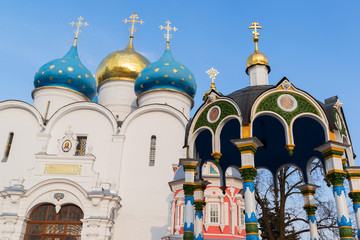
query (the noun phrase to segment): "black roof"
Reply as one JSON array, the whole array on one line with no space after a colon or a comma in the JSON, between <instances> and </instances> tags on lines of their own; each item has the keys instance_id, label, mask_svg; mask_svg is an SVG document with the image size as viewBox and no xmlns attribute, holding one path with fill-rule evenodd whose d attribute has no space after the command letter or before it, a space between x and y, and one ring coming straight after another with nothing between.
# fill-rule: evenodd
<instances>
[{"instance_id":1,"label":"black roof","mask_svg":"<svg viewBox=\"0 0 360 240\"><path fill-rule=\"evenodd\" d=\"M253 104L257 98L259 96L264 92L269 89L275 86L273 85L262 85L258 86L249 86L245 88L236 91L226 96L228 97L235 101L239 107L243 118L243 124L247 125L248 124L250 123L251 107L252 109Z\"/></svg>"}]
</instances>

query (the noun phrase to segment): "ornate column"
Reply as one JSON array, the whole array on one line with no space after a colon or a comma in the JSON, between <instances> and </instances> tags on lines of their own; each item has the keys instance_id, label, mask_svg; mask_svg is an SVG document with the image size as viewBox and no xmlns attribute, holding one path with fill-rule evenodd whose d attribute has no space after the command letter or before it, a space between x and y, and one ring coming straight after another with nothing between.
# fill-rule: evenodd
<instances>
[{"instance_id":1,"label":"ornate column","mask_svg":"<svg viewBox=\"0 0 360 240\"><path fill-rule=\"evenodd\" d=\"M303 207L306 212L308 217L308 221L310 229L310 236L311 236L310 240L320 240L317 227L317 221L315 216L315 212L317 208L315 204L314 195L316 190L319 186L314 185L310 184L305 184L303 185L298 187L302 194L304 199L304 207Z\"/></svg>"},{"instance_id":2,"label":"ornate column","mask_svg":"<svg viewBox=\"0 0 360 240\"><path fill-rule=\"evenodd\" d=\"M185 181L183 185L185 196L184 219L184 232L183 239L186 240L194 240L194 186L195 172L198 165L200 161L199 159L195 159L188 158L184 159L180 159L180 165L182 165L184 170L185 170Z\"/></svg>"},{"instance_id":3,"label":"ornate column","mask_svg":"<svg viewBox=\"0 0 360 240\"><path fill-rule=\"evenodd\" d=\"M232 143L237 146L241 154L241 165L240 172L243 178L244 184L245 210L246 240L259 240L258 227L258 220L256 212L255 191L254 179L257 173L254 162L254 155L258 147L263 146L261 142L255 137L250 137L252 138L247 138L232 140Z\"/></svg>"},{"instance_id":4,"label":"ornate column","mask_svg":"<svg viewBox=\"0 0 360 240\"><path fill-rule=\"evenodd\" d=\"M195 223L194 234L195 240L202 240L204 239L203 234L203 207L205 206L204 195L204 190L205 190L208 183L202 180L198 180L195 185L194 188L194 194L195 214Z\"/></svg>"},{"instance_id":5,"label":"ornate column","mask_svg":"<svg viewBox=\"0 0 360 240\"><path fill-rule=\"evenodd\" d=\"M340 239L354 239L351 226L351 219L350 221L346 200L346 193L343 184L346 174L343 169L342 156L347 145L333 141L328 141L328 142L317 148L314 150L320 151L323 155L325 159L326 178L333 186L333 192L336 204L337 212L337 219L340 235Z\"/></svg>"},{"instance_id":6,"label":"ornate column","mask_svg":"<svg viewBox=\"0 0 360 240\"><path fill-rule=\"evenodd\" d=\"M360 205L360 167L354 167L356 166L352 167L347 167L346 172L347 170L347 176L349 181L350 189L349 197L351 198L353 202L353 206L355 213L356 220L358 231L357 235L360 240L360 209L359 211Z\"/></svg>"},{"instance_id":7,"label":"ornate column","mask_svg":"<svg viewBox=\"0 0 360 240\"><path fill-rule=\"evenodd\" d=\"M176 202L176 207L175 222L175 234L179 234L180 226L180 202L178 198Z\"/></svg>"},{"instance_id":8,"label":"ornate column","mask_svg":"<svg viewBox=\"0 0 360 240\"><path fill-rule=\"evenodd\" d=\"M237 214L238 220L237 231L240 235L243 225L242 227L241 220L241 215L242 217L241 213L242 209L241 206L241 202L240 197L238 197L236 198L237 204Z\"/></svg>"},{"instance_id":9,"label":"ornate column","mask_svg":"<svg viewBox=\"0 0 360 240\"><path fill-rule=\"evenodd\" d=\"M223 232L225 227L225 206L224 201L225 195L221 195L219 196L220 200L220 228L221 232Z\"/></svg>"},{"instance_id":10,"label":"ornate column","mask_svg":"<svg viewBox=\"0 0 360 240\"><path fill-rule=\"evenodd\" d=\"M235 203L231 203L231 207L230 211L231 215L231 225L230 223L231 229L231 234L235 234L235 230L237 226L237 210L236 205Z\"/></svg>"}]
</instances>

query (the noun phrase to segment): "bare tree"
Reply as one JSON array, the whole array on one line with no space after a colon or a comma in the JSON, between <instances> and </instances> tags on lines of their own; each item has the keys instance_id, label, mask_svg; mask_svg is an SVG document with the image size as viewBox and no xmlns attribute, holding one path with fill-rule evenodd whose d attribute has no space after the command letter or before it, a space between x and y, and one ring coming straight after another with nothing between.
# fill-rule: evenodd
<instances>
[{"instance_id":1,"label":"bare tree","mask_svg":"<svg viewBox=\"0 0 360 240\"><path fill-rule=\"evenodd\" d=\"M296 168L291 166L286 166L281 169L276 177L277 179L278 189L274 188L273 180L264 174L258 174L256 181L256 185L255 198L257 202L259 217L259 222L262 238L272 240L285 240L302 239L304 234L308 234L309 228L306 212L303 209L303 202L301 192L296 188L304 184L300 171ZM317 212L318 228L320 236L324 239L337 239L339 236L337 226L336 214L334 201L329 195L324 197L320 194L316 194L316 198L318 208ZM320 163L313 165L312 171L318 179L322 175L317 169ZM318 196L322 197L320 200Z\"/></svg>"}]
</instances>

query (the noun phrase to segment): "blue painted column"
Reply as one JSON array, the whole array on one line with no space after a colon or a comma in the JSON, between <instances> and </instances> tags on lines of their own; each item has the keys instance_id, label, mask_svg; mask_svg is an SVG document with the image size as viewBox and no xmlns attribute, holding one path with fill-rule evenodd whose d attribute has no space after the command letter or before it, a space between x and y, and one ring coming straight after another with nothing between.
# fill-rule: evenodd
<instances>
[{"instance_id":1,"label":"blue painted column","mask_svg":"<svg viewBox=\"0 0 360 240\"><path fill-rule=\"evenodd\" d=\"M204 195L204 191L208 182L206 182L202 180L198 180L195 184L194 189L194 194L195 214L195 221L194 234L195 240L202 240L204 239L203 232L203 207L205 206Z\"/></svg>"},{"instance_id":2,"label":"blue painted column","mask_svg":"<svg viewBox=\"0 0 360 240\"><path fill-rule=\"evenodd\" d=\"M246 238L246 240L259 240L258 227L258 220L256 211L255 190L255 186L254 182L257 171L255 167L254 160L254 155L258 147L262 146L262 144L255 136L250 138L246 138L234 140L231 140L233 144L237 146L241 154L241 166L242 166L239 170L241 174L244 181L244 185L245 211Z\"/></svg>"},{"instance_id":3,"label":"blue painted column","mask_svg":"<svg viewBox=\"0 0 360 240\"><path fill-rule=\"evenodd\" d=\"M329 141L321 146L315 149L316 150L321 152L325 159L326 177L327 181L333 185L333 193L335 200L337 212L337 219L340 236L340 239L354 239L352 230L352 226L348 211L348 208L346 200L346 192L343 184L346 174L343 168L342 157L344 153L344 149L349 146L347 145L333 141Z\"/></svg>"},{"instance_id":4,"label":"blue painted column","mask_svg":"<svg viewBox=\"0 0 360 240\"><path fill-rule=\"evenodd\" d=\"M347 167L346 172L347 170L347 177L349 181L350 189L349 197L352 199L353 203L353 207L355 212L355 216L357 225L358 232L357 233L358 239L360 239L360 193L360 167L357 167L353 166L355 167Z\"/></svg>"},{"instance_id":5,"label":"blue painted column","mask_svg":"<svg viewBox=\"0 0 360 240\"><path fill-rule=\"evenodd\" d=\"M314 196L316 189L320 186L318 186L311 184L305 184L303 185L298 187L302 194L304 199L304 207L303 207L307 214L310 231L310 240L320 240L317 227L317 222L315 214L317 207L315 204Z\"/></svg>"},{"instance_id":6,"label":"blue painted column","mask_svg":"<svg viewBox=\"0 0 360 240\"><path fill-rule=\"evenodd\" d=\"M180 163L185 171L185 181L183 185L183 188L185 196L184 219L184 232L183 239L186 240L194 240L194 188L195 172L198 165L200 161L199 159L192 159L188 158L186 159L180 159Z\"/></svg>"}]
</instances>

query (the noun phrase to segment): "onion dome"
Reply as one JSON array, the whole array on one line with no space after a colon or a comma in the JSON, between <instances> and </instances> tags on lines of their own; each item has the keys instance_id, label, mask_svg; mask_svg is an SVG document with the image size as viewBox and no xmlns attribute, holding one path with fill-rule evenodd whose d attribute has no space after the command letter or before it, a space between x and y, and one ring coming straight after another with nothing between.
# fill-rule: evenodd
<instances>
[{"instance_id":1,"label":"onion dome","mask_svg":"<svg viewBox=\"0 0 360 240\"><path fill-rule=\"evenodd\" d=\"M94 98L96 94L96 82L92 74L82 63L79 58L78 53L76 40L69 51L64 57L56 59L47 63L40 68L35 75L34 82L35 90L47 87L68 89L69 90L74 91L83 95L90 100Z\"/></svg>"},{"instance_id":2,"label":"onion dome","mask_svg":"<svg viewBox=\"0 0 360 240\"><path fill-rule=\"evenodd\" d=\"M135 90L136 96L148 91L161 90L167 90L179 92L184 93L192 98L195 96L197 86L195 80L193 73L185 66L174 59L171 53L169 46L168 45L162 57L157 61L151 64L144 69L138 76L135 83Z\"/></svg>"},{"instance_id":3,"label":"onion dome","mask_svg":"<svg viewBox=\"0 0 360 240\"><path fill-rule=\"evenodd\" d=\"M248 57L247 62L246 64L248 68L251 66L258 64L260 64L265 65L269 67L269 65L268 58L263 54L258 51L256 51Z\"/></svg>"},{"instance_id":4,"label":"onion dome","mask_svg":"<svg viewBox=\"0 0 360 240\"><path fill-rule=\"evenodd\" d=\"M265 55L259 52L258 45L259 37L257 36L261 35L257 32L257 29L262 29L262 26L258 26L258 24L255 20L252 24L252 26L249 26L249 29L254 29L254 31L252 32L254 36L253 39L254 44L255 42L255 49L254 53L249 56L246 63L247 67L246 72L248 75L248 70L251 66L258 65L265 65L268 69L270 73L270 68L269 64L268 59Z\"/></svg>"},{"instance_id":5,"label":"onion dome","mask_svg":"<svg viewBox=\"0 0 360 240\"><path fill-rule=\"evenodd\" d=\"M102 60L97 70L96 77L98 85L110 80L124 80L135 81L138 75L144 68L150 64L150 61L145 57L134 50L133 43L133 36L131 36L130 41L126 48L120 51L116 51L110 54Z\"/></svg>"}]
</instances>

